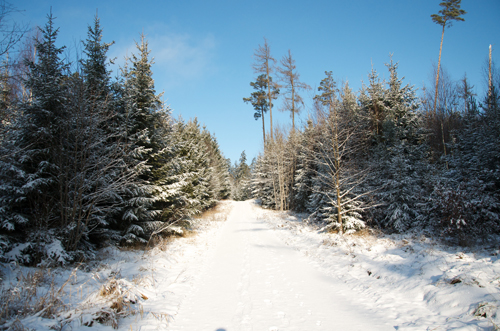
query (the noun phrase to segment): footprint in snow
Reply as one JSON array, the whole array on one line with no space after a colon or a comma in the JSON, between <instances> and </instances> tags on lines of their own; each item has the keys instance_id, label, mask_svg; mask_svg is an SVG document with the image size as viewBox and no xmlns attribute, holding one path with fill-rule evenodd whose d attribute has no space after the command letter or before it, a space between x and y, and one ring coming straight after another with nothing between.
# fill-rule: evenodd
<instances>
[{"instance_id":1,"label":"footprint in snow","mask_svg":"<svg viewBox=\"0 0 500 331\"><path fill-rule=\"evenodd\" d=\"M278 331L279 330L278 327L274 326L273 326L269 328L269 331Z\"/></svg>"}]
</instances>

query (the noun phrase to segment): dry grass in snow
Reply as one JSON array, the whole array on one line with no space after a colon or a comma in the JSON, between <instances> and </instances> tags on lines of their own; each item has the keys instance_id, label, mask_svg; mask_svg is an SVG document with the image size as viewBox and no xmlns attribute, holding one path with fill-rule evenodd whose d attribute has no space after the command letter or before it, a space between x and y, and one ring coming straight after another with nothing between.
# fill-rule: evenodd
<instances>
[{"instance_id":1,"label":"dry grass in snow","mask_svg":"<svg viewBox=\"0 0 500 331\"><path fill-rule=\"evenodd\" d=\"M178 264L188 257L184 251L186 247L196 242L198 234L208 232L226 219L230 206L230 202L223 202L215 208L197 217L192 223L192 228L178 233L174 236L155 238L146 249L115 248L110 247L99 252L100 259L69 268L30 268L7 264L0 264L1 291L0 296L0 330L88 330L88 326L94 329L118 329L131 330L131 323L146 323L149 318L158 323L168 323L175 312L175 302L180 298L172 296L172 305L165 297L169 291L162 292L162 288L167 284L181 283L186 272L179 269Z\"/></svg>"}]
</instances>

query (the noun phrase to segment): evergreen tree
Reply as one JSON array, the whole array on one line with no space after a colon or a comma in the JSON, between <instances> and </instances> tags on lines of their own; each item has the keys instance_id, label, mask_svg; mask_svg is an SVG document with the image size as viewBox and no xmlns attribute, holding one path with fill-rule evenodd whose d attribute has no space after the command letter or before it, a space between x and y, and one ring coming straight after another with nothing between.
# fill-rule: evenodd
<instances>
[{"instance_id":1,"label":"evergreen tree","mask_svg":"<svg viewBox=\"0 0 500 331\"><path fill-rule=\"evenodd\" d=\"M130 60L130 67L126 65L122 71L123 79L122 98L123 110L123 129L126 134L126 161L129 168L133 168L138 175L139 180L131 184L128 190L126 206L124 210L122 218L124 222L121 227L126 235L124 240L129 243L136 241L145 242L149 235L157 229L159 223L154 219L161 215L161 210L155 208L155 202L161 198L161 189L154 183L162 179L154 176L153 170L157 161L163 159L159 154L166 151L165 131L169 131L167 126L169 121L161 118L169 115L167 110L162 109L161 95L156 95L151 67L154 61L149 59L150 52L144 35L142 33L140 43L135 43L139 54L133 54Z\"/></svg>"},{"instance_id":2,"label":"evergreen tree","mask_svg":"<svg viewBox=\"0 0 500 331\"><path fill-rule=\"evenodd\" d=\"M251 177L250 168L246 162L246 154L244 150L241 154L239 161L235 163L233 177L233 189L232 196L234 200L239 201L243 201L248 199L251 197L250 182Z\"/></svg>"},{"instance_id":3,"label":"evergreen tree","mask_svg":"<svg viewBox=\"0 0 500 331\"><path fill-rule=\"evenodd\" d=\"M84 53L87 58L82 61L82 71L85 79L87 98L94 98L101 101L108 100L110 91L110 83L111 81L110 72L107 67L107 52L114 42L106 43L102 41L102 29L100 26L100 20L97 15L94 18L94 25L88 27L88 35L86 40L84 43Z\"/></svg>"},{"instance_id":4,"label":"evergreen tree","mask_svg":"<svg viewBox=\"0 0 500 331\"><path fill-rule=\"evenodd\" d=\"M8 59L4 60L0 68L2 68L0 74L0 144L2 139L6 134L11 123L14 119L12 106L14 102L12 87L10 82L11 76L10 71L10 67Z\"/></svg>"},{"instance_id":5,"label":"evergreen tree","mask_svg":"<svg viewBox=\"0 0 500 331\"><path fill-rule=\"evenodd\" d=\"M426 218L425 213L422 208L426 194L423 183L428 173L427 164L427 148L420 118L417 112L419 104L413 87L408 85L403 86L402 82L397 73L398 63L393 63L392 58L390 63L386 65L391 76L387 84L387 88L384 93L384 108L386 113L382 126L381 143L372 147L371 156L372 173L373 177L370 182L371 186L382 188L376 192L377 204L382 206L373 212L375 220L383 227L394 231L403 232L410 228L423 226Z\"/></svg>"},{"instance_id":6,"label":"evergreen tree","mask_svg":"<svg viewBox=\"0 0 500 331\"><path fill-rule=\"evenodd\" d=\"M269 157L265 157L265 154L259 154L256 160L255 166L252 175L251 185L252 189L252 196L258 199L261 204L264 208L276 208L276 201L274 197L275 193L273 187L272 170L271 161Z\"/></svg>"},{"instance_id":7,"label":"evergreen tree","mask_svg":"<svg viewBox=\"0 0 500 331\"><path fill-rule=\"evenodd\" d=\"M367 86L363 85L359 97L359 102L361 106L361 110L365 119L368 123L365 125L370 133L369 137L371 144L377 144L383 139L382 128L386 113L384 102L385 96L385 91L384 86L385 82L380 80L378 74L373 67L369 75L369 85Z\"/></svg>"},{"instance_id":8,"label":"evergreen tree","mask_svg":"<svg viewBox=\"0 0 500 331\"><path fill-rule=\"evenodd\" d=\"M442 26L442 33L440 47L439 55L438 66L436 74L435 95L434 102L434 113L436 114L438 95L439 75L440 73L441 55L444 35L445 27L450 27L454 21L465 21L460 15L466 14L466 11L460 9L461 0L448 0L440 3L440 6L444 8L437 13L439 14L432 14L431 17L433 22L441 26Z\"/></svg>"},{"instance_id":9,"label":"evergreen tree","mask_svg":"<svg viewBox=\"0 0 500 331\"><path fill-rule=\"evenodd\" d=\"M271 140L273 140L272 134L273 132L273 126L272 113L273 101L276 97L277 93L279 93L279 89L277 88L277 84L272 82L272 74L274 69L273 65L275 61L270 52L270 47L267 42L267 39L264 38L264 46L259 45L258 49L255 50L254 55L255 62L252 66L254 70L254 72L261 75L265 75L265 82L267 86L267 100L269 109L270 117L270 124Z\"/></svg>"},{"instance_id":10,"label":"evergreen tree","mask_svg":"<svg viewBox=\"0 0 500 331\"><path fill-rule=\"evenodd\" d=\"M315 133L314 125L311 119L309 119L303 133L299 131L298 138L297 168L294 183L294 198L295 200L294 209L300 212L310 210L308 203L313 192L312 187L313 187L312 180L314 176L315 170L314 155L317 150L315 148Z\"/></svg>"},{"instance_id":11,"label":"evergreen tree","mask_svg":"<svg viewBox=\"0 0 500 331\"><path fill-rule=\"evenodd\" d=\"M170 158L161 169L163 173L161 185L162 189L162 220L168 224L186 219L206 209L214 206L218 199L227 198L229 194L229 175L226 162L219 150L215 140L206 129L201 129L197 120L190 121L186 124L180 119L175 122L173 126L171 147L169 147Z\"/></svg>"},{"instance_id":12,"label":"evergreen tree","mask_svg":"<svg viewBox=\"0 0 500 331\"><path fill-rule=\"evenodd\" d=\"M265 124L264 115L269 109L269 104L267 96L267 83L266 76L263 74L258 76L256 82L251 82L250 85L254 88L255 92L252 92L250 98L243 98L243 101L246 103L250 102L254 108L255 111L254 116L255 120L258 120L258 118L262 118L263 138L264 146L266 142ZM273 83L271 86L271 92L275 100L279 91ZM269 79L272 81L272 78Z\"/></svg>"},{"instance_id":13,"label":"evergreen tree","mask_svg":"<svg viewBox=\"0 0 500 331\"><path fill-rule=\"evenodd\" d=\"M371 193L361 189L366 177L365 171L356 163L356 154L361 147L360 134L353 117L355 110L344 108L344 105L349 105L348 100L338 101L336 83L333 79L331 72L326 72L327 77L322 80L318 89L320 93L315 97L318 109L318 123L321 134L318 144L318 151L315 155L315 161L318 165L317 180L323 187L319 193L323 193L322 199L328 200L328 206L323 209L323 215L329 223L328 228L337 229L342 233L351 233L365 227L362 217L362 212L369 207L365 197Z\"/></svg>"},{"instance_id":14,"label":"evergreen tree","mask_svg":"<svg viewBox=\"0 0 500 331\"><path fill-rule=\"evenodd\" d=\"M500 131L500 110L497 90L494 86L487 95L480 111L473 97L469 97L467 108L468 112L464 116L464 128L456 134L457 139L453 145L454 153L449 159L452 171L446 172L436 187L435 194L431 197L435 200L434 215L443 234L457 238L461 244L470 243L474 238L500 232Z\"/></svg>"},{"instance_id":15,"label":"evergreen tree","mask_svg":"<svg viewBox=\"0 0 500 331\"><path fill-rule=\"evenodd\" d=\"M46 254L46 246L52 243L54 239L51 230L62 224L58 210L60 193L58 187L60 182L59 171L62 164L60 156L64 155L67 144L67 136L64 128L70 116L66 108L65 71L67 67L60 58L63 49L55 46L58 30L54 28L53 16L49 14L48 22L41 31L43 37L37 43L38 56L37 61L28 63L30 74L26 84L32 92L32 100L20 104L19 109L20 116L10 137L3 146L9 155L2 159L5 177L0 190L2 194L2 226L10 230L24 230L25 238L30 243L25 250L27 258L26 263L38 262Z\"/></svg>"}]
</instances>

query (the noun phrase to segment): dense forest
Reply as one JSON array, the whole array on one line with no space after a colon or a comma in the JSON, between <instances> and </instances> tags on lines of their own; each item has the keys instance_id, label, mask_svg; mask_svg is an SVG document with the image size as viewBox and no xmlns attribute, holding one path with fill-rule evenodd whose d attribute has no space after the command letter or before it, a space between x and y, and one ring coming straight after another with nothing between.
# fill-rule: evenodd
<instances>
[{"instance_id":1,"label":"dense forest","mask_svg":"<svg viewBox=\"0 0 500 331\"><path fill-rule=\"evenodd\" d=\"M413 86L405 85L398 73L398 65L390 58L386 64L389 80L382 79L374 68L368 75L368 81L356 94L346 82L337 82L331 71L326 72L313 99L313 108L305 125L299 129L292 120L303 104L298 92L310 88L301 82L290 52L276 65L267 40L254 53L255 62L253 66L258 77L251 85L255 91L244 101L253 105L256 120L269 113L271 130L264 131L264 149L253 164L251 177L253 197L259 199L264 207L306 213L308 217L306 221L324 224L323 229L348 234L367 228L375 228L391 233L398 232L421 231L449 242L467 245L500 232L500 112L499 97L500 81L490 60L488 68L488 89L484 96L476 96L466 76L458 82L452 81L442 67L436 88L423 88L420 97ZM273 103L280 98L291 113L292 127L287 129L272 124Z\"/></svg>"},{"instance_id":2,"label":"dense forest","mask_svg":"<svg viewBox=\"0 0 500 331\"><path fill-rule=\"evenodd\" d=\"M98 16L89 28L82 58L72 63L63 57L63 49L56 46L58 30L50 14L47 24L25 40L20 60L4 66L1 78L0 203L0 256L5 260L31 265L56 262L62 263L92 258L99 247L110 244L132 245L145 244L156 235L177 233L190 226L190 217L213 206L221 199L228 198L231 192L229 165L220 150L216 138L196 120L173 119L169 108L163 103L161 94L156 93L151 69L153 63L144 34L136 45L136 52L129 58L115 79L111 78L107 53L112 43L103 42L103 35Z\"/></svg>"}]
</instances>

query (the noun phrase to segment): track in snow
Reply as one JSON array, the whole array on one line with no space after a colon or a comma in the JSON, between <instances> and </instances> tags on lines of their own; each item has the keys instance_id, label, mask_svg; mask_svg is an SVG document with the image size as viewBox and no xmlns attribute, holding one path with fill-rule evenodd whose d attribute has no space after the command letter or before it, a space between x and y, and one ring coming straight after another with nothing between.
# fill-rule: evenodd
<instances>
[{"instance_id":1,"label":"track in snow","mask_svg":"<svg viewBox=\"0 0 500 331\"><path fill-rule=\"evenodd\" d=\"M202 273L194 284L192 291L183 302L175 319L169 327L170 331L221 331L252 330L257 331L300 330L395 330L385 319L383 313L374 307L370 311L359 307L364 298L353 298L347 286L338 280L322 274L300 253L281 241L272 230L262 220L258 220L254 209L258 208L250 201L245 202L235 202L215 246L207 248L215 251L208 253Z\"/></svg>"}]
</instances>

